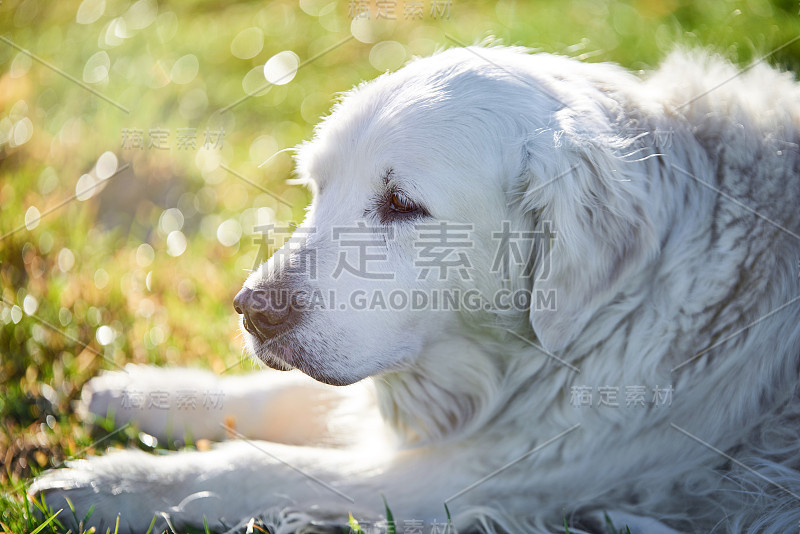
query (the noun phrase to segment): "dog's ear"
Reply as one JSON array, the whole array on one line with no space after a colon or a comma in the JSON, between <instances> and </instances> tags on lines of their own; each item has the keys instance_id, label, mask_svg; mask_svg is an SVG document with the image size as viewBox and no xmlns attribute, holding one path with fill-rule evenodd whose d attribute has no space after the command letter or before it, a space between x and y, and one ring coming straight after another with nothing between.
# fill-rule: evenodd
<instances>
[{"instance_id":1,"label":"dog's ear","mask_svg":"<svg viewBox=\"0 0 800 534\"><path fill-rule=\"evenodd\" d=\"M659 243L643 195L643 165L620 156L620 151L599 137L570 134L564 131L544 130L530 137L525 144L526 174L524 210L536 210L536 231L548 236L544 239L538 239L530 314L532 328L545 348L555 351L564 348L584 330L595 313L626 288L626 284L656 252Z\"/></svg>"}]
</instances>

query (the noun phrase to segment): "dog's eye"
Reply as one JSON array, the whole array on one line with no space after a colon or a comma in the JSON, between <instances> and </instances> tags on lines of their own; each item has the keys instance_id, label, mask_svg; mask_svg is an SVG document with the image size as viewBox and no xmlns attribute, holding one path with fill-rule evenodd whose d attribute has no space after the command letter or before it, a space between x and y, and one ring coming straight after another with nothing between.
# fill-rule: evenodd
<instances>
[{"instance_id":1,"label":"dog's eye","mask_svg":"<svg viewBox=\"0 0 800 534\"><path fill-rule=\"evenodd\" d=\"M412 202L399 193L395 192L391 198L391 206L392 210L401 213L409 213L416 210L418 208Z\"/></svg>"},{"instance_id":2,"label":"dog's eye","mask_svg":"<svg viewBox=\"0 0 800 534\"><path fill-rule=\"evenodd\" d=\"M382 224L386 224L406 222L421 218L430 217L430 214L424 205L417 203L406 195L405 192L399 189L391 188L380 197L374 200L372 204L364 212L365 216L374 215Z\"/></svg>"}]
</instances>

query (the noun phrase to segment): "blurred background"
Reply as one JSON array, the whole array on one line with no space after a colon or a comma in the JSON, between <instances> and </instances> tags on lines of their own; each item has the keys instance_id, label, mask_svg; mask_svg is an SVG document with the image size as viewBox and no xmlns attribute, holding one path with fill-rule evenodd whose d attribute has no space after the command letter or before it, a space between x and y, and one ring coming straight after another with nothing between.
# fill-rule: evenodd
<instances>
[{"instance_id":1,"label":"blurred background","mask_svg":"<svg viewBox=\"0 0 800 534\"><path fill-rule=\"evenodd\" d=\"M131 428L95 443L109 432L80 425L71 408L83 384L98 372L131 363L199 366L221 373L245 372L256 367L243 353L231 302L248 272L274 248L260 245L256 225L300 223L311 196L308 190L285 183L292 175L291 154L279 151L305 140L340 92L437 49L482 41L487 37L592 62L613 60L637 71L652 68L675 46L704 46L716 51L744 67L766 54L768 63L800 72L800 2L756 0L553 0L479 2L460 0L333 1L329 0L258 1L234 4L220 1L93 0L75 1L0 1L0 438L0 528L13 532L32 531L36 523L24 513L25 485L37 473L72 456L100 452L108 447L134 446L158 452L175 444L157 442Z\"/></svg>"}]
</instances>

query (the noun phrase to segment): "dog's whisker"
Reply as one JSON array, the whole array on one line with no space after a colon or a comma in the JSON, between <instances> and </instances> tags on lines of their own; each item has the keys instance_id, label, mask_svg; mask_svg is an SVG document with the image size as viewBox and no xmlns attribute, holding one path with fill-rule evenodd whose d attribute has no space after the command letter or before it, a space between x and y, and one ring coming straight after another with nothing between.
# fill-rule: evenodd
<instances>
[{"instance_id":1,"label":"dog's whisker","mask_svg":"<svg viewBox=\"0 0 800 534\"><path fill-rule=\"evenodd\" d=\"M288 147L274 153L274 154L257 166L260 168L266 165L270 162L276 157L280 154L285 153L283 152L297 151L297 147Z\"/></svg>"}]
</instances>

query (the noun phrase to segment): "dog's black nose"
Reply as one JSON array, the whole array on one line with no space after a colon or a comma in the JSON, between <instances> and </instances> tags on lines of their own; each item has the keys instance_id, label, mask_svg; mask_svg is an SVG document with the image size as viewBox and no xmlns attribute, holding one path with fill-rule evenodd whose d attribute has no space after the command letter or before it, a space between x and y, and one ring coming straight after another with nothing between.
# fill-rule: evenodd
<instances>
[{"instance_id":1,"label":"dog's black nose","mask_svg":"<svg viewBox=\"0 0 800 534\"><path fill-rule=\"evenodd\" d=\"M278 335L290 326L290 319L293 315L288 294L260 289L255 289L243 288L234 299L234 309L243 316L245 329L263 341Z\"/></svg>"},{"instance_id":2,"label":"dog's black nose","mask_svg":"<svg viewBox=\"0 0 800 534\"><path fill-rule=\"evenodd\" d=\"M248 288L244 288L234 297L233 304L234 308L236 312L240 314L244 314L244 304L249 298L253 291Z\"/></svg>"}]
</instances>

